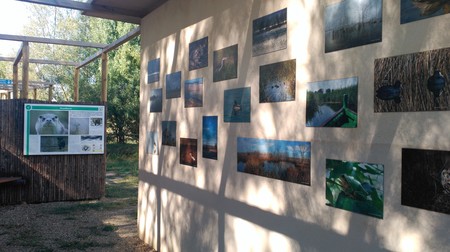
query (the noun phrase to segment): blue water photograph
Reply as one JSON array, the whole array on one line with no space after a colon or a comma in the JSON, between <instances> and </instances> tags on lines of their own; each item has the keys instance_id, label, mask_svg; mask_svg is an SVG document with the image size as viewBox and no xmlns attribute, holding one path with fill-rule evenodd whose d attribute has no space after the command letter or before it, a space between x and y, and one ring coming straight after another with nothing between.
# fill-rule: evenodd
<instances>
[{"instance_id":1,"label":"blue water photograph","mask_svg":"<svg viewBox=\"0 0 450 252\"><path fill-rule=\"evenodd\" d=\"M166 75L166 99L180 98L181 96L181 71L179 71L177 72L171 73Z\"/></svg>"},{"instance_id":2,"label":"blue water photograph","mask_svg":"<svg viewBox=\"0 0 450 252\"><path fill-rule=\"evenodd\" d=\"M202 107L203 105L203 78L195 78L197 79L186 80L185 83L185 108L196 107Z\"/></svg>"},{"instance_id":3,"label":"blue water photograph","mask_svg":"<svg viewBox=\"0 0 450 252\"><path fill-rule=\"evenodd\" d=\"M431 0L427 1L419 0L401 0L401 12L400 23L403 24L420 20L438 16L450 13L450 1L446 0L442 1L443 0Z\"/></svg>"},{"instance_id":4,"label":"blue water photograph","mask_svg":"<svg viewBox=\"0 0 450 252\"><path fill-rule=\"evenodd\" d=\"M275 12L257 19L253 20L253 33L252 40L253 38L252 50L253 56L256 56L288 48L287 47L287 8Z\"/></svg>"},{"instance_id":5,"label":"blue water photograph","mask_svg":"<svg viewBox=\"0 0 450 252\"><path fill-rule=\"evenodd\" d=\"M213 52L213 82L217 82L225 80L237 78L238 60L238 44L219 50Z\"/></svg>"},{"instance_id":6,"label":"blue water photograph","mask_svg":"<svg viewBox=\"0 0 450 252\"><path fill-rule=\"evenodd\" d=\"M158 147L158 133L155 131L150 131L152 132L147 132L146 150L147 155L148 154L157 155L159 154Z\"/></svg>"},{"instance_id":7,"label":"blue water photograph","mask_svg":"<svg viewBox=\"0 0 450 252\"><path fill-rule=\"evenodd\" d=\"M260 66L259 97L260 103L281 102L288 101L295 101L296 81L296 59Z\"/></svg>"},{"instance_id":8,"label":"blue water photograph","mask_svg":"<svg viewBox=\"0 0 450 252\"><path fill-rule=\"evenodd\" d=\"M189 71L190 71L206 67L208 66L208 37L206 37L199 40L190 43L189 46Z\"/></svg>"},{"instance_id":9,"label":"blue water photograph","mask_svg":"<svg viewBox=\"0 0 450 252\"><path fill-rule=\"evenodd\" d=\"M250 122L251 112L251 90L249 86L244 88L240 88L227 90L224 91L224 122Z\"/></svg>"},{"instance_id":10,"label":"blue water photograph","mask_svg":"<svg viewBox=\"0 0 450 252\"><path fill-rule=\"evenodd\" d=\"M197 152L198 154L197 147L197 139L185 138L180 138L180 164L186 165L194 167L197 167Z\"/></svg>"},{"instance_id":11,"label":"blue water photograph","mask_svg":"<svg viewBox=\"0 0 450 252\"><path fill-rule=\"evenodd\" d=\"M203 116L202 125L202 156L205 158L217 160L217 155L218 151L217 147L218 143L218 116Z\"/></svg>"},{"instance_id":12,"label":"blue water photograph","mask_svg":"<svg viewBox=\"0 0 450 252\"><path fill-rule=\"evenodd\" d=\"M310 185L310 180L311 143L307 142L280 140L273 140L238 137L237 142L237 171L257 175L280 180L307 185Z\"/></svg>"},{"instance_id":13,"label":"blue water photograph","mask_svg":"<svg viewBox=\"0 0 450 252\"><path fill-rule=\"evenodd\" d=\"M172 146L176 146L176 132L177 122L175 121L162 121L162 145Z\"/></svg>"},{"instance_id":14,"label":"blue water photograph","mask_svg":"<svg viewBox=\"0 0 450 252\"><path fill-rule=\"evenodd\" d=\"M154 89L150 90L150 112L162 112L162 88L158 88L160 89Z\"/></svg>"},{"instance_id":15,"label":"blue water photograph","mask_svg":"<svg viewBox=\"0 0 450 252\"><path fill-rule=\"evenodd\" d=\"M148 84L156 82L158 82L160 78L159 76L160 74L160 58L156 59L155 59L148 62L148 75L147 82Z\"/></svg>"},{"instance_id":16,"label":"blue water photograph","mask_svg":"<svg viewBox=\"0 0 450 252\"><path fill-rule=\"evenodd\" d=\"M341 50L373 43L381 42L382 38L382 0L346 0L335 4L331 4L325 7L325 53Z\"/></svg>"}]
</instances>

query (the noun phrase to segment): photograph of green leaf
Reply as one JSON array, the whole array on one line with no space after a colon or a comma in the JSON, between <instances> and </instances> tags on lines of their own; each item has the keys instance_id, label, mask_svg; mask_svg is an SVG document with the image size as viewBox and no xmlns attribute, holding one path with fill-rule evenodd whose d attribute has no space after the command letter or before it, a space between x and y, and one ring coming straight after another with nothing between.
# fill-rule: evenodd
<instances>
[{"instance_id":1,"label":"photograph of green leaf","mask_svg":"<svg viewBox=\"0 0 450 252\"><path fill-rule=\"evenodd\" d=\"M376 164L327 159L326 162L326 205L378 218L383 219L384 191L384 166L381 164Z\"/></svg>"}]
</instances>

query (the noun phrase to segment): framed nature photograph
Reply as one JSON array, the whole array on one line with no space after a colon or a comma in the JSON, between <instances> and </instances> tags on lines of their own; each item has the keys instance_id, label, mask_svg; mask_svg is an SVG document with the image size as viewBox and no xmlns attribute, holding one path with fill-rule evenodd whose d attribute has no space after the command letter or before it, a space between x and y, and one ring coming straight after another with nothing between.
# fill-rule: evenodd
<instances>
[{"instance_id":1,"label":"framed nature photograph","mask_svg":"<svg viewBox=\"0 0 450 252\"><path fill-rule=\"evenodd\" d=\"M160 78L159 76L160 74L160 58L156 59L155 59L148 62L148 75L147 82L148 84L156 82L158 82Z\"/></svg>"},{"instance_id":2,"label":"framed nature photograph","mask_svg":"<svg viewBox=\"0 0 450 252\"><path fill-rule=\"evenodd\" d=\"M382 40L382 0L347 0L325 6L325 53L331 52L364 45L383 41Z\"/></svg>"},{"instance_id":3,"label":"framed nature photograph","mask_svg":"<svg viewBox=\"0 0 450 252\"><path fill-rule=\"evenodd\" d=\"M193 167L197 167L197 139L185 138L180 138L180 164L191 166Z\"/></svg>"},{"instance_id":4,"label":"framed nature photograph","mask_svg":"<svg viewBox=\"0 0 450 252\"><path fill-rule=\"evenodd\" d=\"M429 1L419 0L401 0L401 14L400 23L403 24L429 18L438 16L450 13L450 2L448 1L433 0Z\"/></svg>"},{"instance_id":5,"label":"framed nature photograph","mask_svg":"<svg viewBox=\"0 0 450 252\"><path fill-rule=\"evenodd\" d=\"M259 96L260 103L278 102L291 101L295 101L296 81L296 59L260 66Z\"/></svg>"},{"instance_id":6,"label":"framed nature photograph","mask_svg":"<svg viewBox=\"0 0 450 252\"><path fill-rule=\"evenodd\" d=\"M380 164L367 163L363 162L354 162L330 159L326 159L326 205L337 208L378 218L383 220L384 206L384 165Z\"/></svg>"},{"instance_id":7,"label":"framed nature photograph","mask_svg":"<svg viewBox=\"0 0 450 252\"><path fill-rule=\"evenodd\" d=\"M175 121L162 121L162 145L172 146L176 146L176 132L177 122Z\"/></svg>"},{"instance_id":8,"label":"framed nature photograph","mask_svg":"<svg viewBox=\"0 0 450 252\"><path fill-rule=\"evenodd\" d=\"M253 23L252 50L253 56L256 56L280 50L287 49L287 8L286 8L254 20Z\"/></svg>"},{"instance_id":9,"label":"framed nature photograph","mask_svg":"<svg viewBox=\"0 0 450 252\"><path fill-rule=\"evenodd\" d=\"M306 127L330 127L353 128L357 128L358 114L358 78L355 77L348 78L308 83L307 86L306 113Z\"/></svg>"},{"instance_id":10,"label":"framed nature photograph","mask_svg":"<svg viewBox=\"0 0 450 252\"><path fill-rule=\"evenodd\" d=\"M202 157L217 160L218 150L217 152L218 138L218 117L216 116L203 116L202 125Z\"/></svg>"},{"instance_id":11,"label":"framed nature photograph","mask_svg":"<svg viewBox=\"0 0 450 252\"><path fill-rule=\"evenodd\" d=\"M208 37L207 37L200 39L189 44L189 71L190 71L203 68L208 66Z\"/></svg>"},{"instance_id":12,"label":"framed nature photograph","mask_svg":"<svg viewBox=\"0 0 450 252\"><path fill-rule=\"evenodd\" d=\"M162 88L158 88L160 89L154 89L150 90L150 112L153 113L162 112Z\"/></svg>"},{"instance_id":13,"label":"framed nature photograph","mask_svg":"<svg viewBox=\"0 0 450 252\"><path fill-rule=\"evenodd\" d=\"M282 140L271 140L263 139L238 137L237 142L237 171L252 174L299 184L310 185L310 176L311 142L290 141Z\"/></svg>"},{"instance_id":14,"label":"framed nature photograph","mask_svg":"<svg viewBox=\"0 0 450 252\"><path fill-rule=\"evenodd\" d=\"M225 80L237 78L238 60L238 44L219 50L213 52L213 82L217 82Z\"/></svg>"},{"instance_id":15,"label":"framed nature photograph","mask_svg":"<svg viewBox=\"0 0 450 252\"><path fill-rule=\"evenodd\" d=\"M185 108L196 107L202 107L203 105L203 78L195 78L197 79L186 80L185 83Z\"/></svg>"},{"instance_id":16,"label":"framed nature photograph","mask_svg":"<svg viewBox=\"0 0 450 252\"><path fill-rule=\"evenodd\" d=\"M166 75L166 99L180 98L181 96L181 71L177 71L179 72L176 72L169 74Z\"/></svg>"},{"instance_id":17,"label":"framed nature photograph","mask_svg":"<svg viewBox=\"0 0 450 252\"><path fill-rule=\"evenodd\" d=\"M224 122L250 122L251 112L251 94L250 87L243 87L245 88L230 89L224 91Z\"/></svg>"},{"instance_id":18,"label":"framed nature photograph","mask_svg":"<svg viewBox=\"0 0 450 252\"><path fill-rule=\"evenodd\" d=\"M147 133L146 149L146 153L148 154L157 155L159 154L158 133L155 131L150 131L148 132Z\"/></svg>"}]
</instances>

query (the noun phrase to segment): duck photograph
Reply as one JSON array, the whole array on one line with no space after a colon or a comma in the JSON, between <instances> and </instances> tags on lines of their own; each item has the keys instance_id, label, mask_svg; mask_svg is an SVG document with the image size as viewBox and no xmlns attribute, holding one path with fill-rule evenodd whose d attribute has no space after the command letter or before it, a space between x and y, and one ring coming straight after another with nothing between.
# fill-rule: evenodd
<instances>
[{"instance_id":1,"label":"duck photograph","mask_svg":"<svg viewBox=\"0 0 450 252\"><path fill-rule=\"evenodd\" d=\"M289 101L295 101L296 79L296 59L291 60L260 66L260 79L259 83L260 89L259 91L260 103L280 102Z\"/></svg>"}]
</instances>

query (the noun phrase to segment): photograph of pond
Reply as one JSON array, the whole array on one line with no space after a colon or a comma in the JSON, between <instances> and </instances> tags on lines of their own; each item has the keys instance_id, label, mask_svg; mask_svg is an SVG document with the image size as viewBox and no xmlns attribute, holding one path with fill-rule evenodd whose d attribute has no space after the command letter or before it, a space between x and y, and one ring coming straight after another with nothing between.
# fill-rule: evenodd
<instances>
[{"instance_id":1,"label":"photograph of pond","mask_svg":"<svg viewBox=\"0 0 450 252\"><path fill-rule=\"evenodd\" d=\"M291 101L295 100L296 82L296 59L260 66L260 82L259 80L260 92L259 90L260 103Z\"/></svg>"},{"instance_id":2,"label":"photograph of pond","mask_svg":"<svg viewBox=\"0 0 450 252\"><path fill-rule=\"evenodd\" d=\"M402 153L401 199L401 204L404 205L442 213L450 214L450 151L413 149L403 148Z\"/></svg>"},{"instance_id":3,"label":"photograph of pond","mask_svg":"<svg viewBox=\"0 0 450 252\"><path fill-rule=\"evenodd\" d=\"M241 88L226 90L224 92L224 122L250 122L251 112L251 94L250 87L244 87L246 88Z\"/></svg>"},{"instance_id":4,"label":"photograph of pond","mask_svg":"<svg viewBox=\"0 0 450 252\"><path fill-rule=\"evenodd\" d=\"M382 0L347 0L325 6L325 53L359 46L379 42L382 40Z\"/></svg>"},{"instance_id":5,"label":"photograph of pond","mask_svg":"<svg viewBox=\"0 0 450 252\"><path fill-rule=\"evenodd\" d=\"M253 46L252 48L253 56L256 56L280 50L287 48L287 10L286 8L262 17L257 19L253 20Z\"/></svg>"},{"instance_id":6,"label":"photograph of pond","mask_svg":"<svg viewBox=\"0 0 450 252\"><path fill-rule=\"evenodd\" d=\"M378 59L375 59L374 66L374 112L405 112L428 111L442 111L450 109L450 87L447 82L450 78L450 48L434 50Z\"/></svg>"},{"instance_id":7,"label":"photograph of pond","mask_svg":"<svg viewBox=\"0 0 450 252\"><path fill-rule=\"evenodd\" d=\"M280 180L307 185L310 185L310 170L311 146L310 142L291 141L279 140L271 140L251 138L246 138L238 137L237 142L237 171L257 175Z\"/></svg>"},{"instance_id":8,"label":"photograph of pond","mask_svg":"<svg viewBox=\"0 0 450 252\"><path fill-rule=\"evenodd\" d=\"M306 127L331 127L352 128L356 128L358 119L357 110L358 104L358 78L356 77L308 83L307 86L306 113Z\"/></svg>"},{"instance_id":9,"label":"photograph of pond","mask_svg":"<svg viewBox=\"0 0 450 252\"><path fill-rule=\"evenodd\" d=\"M196 167L197 167L197 139L184 138L180 138L180 164Z\"/></svg>"},{"instance_id":10,"label":"photograph of pond","mask_svg":"<svg viewBox=\"0 0 450 252\"><path fill-rule=\"evenodd\" d=\"M181 97L181 71L177 71L179 72L176 72L169 74L166 75L166 99L179 98Z\"/></svg>"},{"instance_id":11,"label":"photograph of pond","mask_svg":"<svg viewBox=\"0 0 450 252\"><path fill-rule=\"evenodd\" d=\"M162 88L158 88L160 89L154 89L150 90L150 112L162 112Z\"/></svg>"},{"instance_id":12,"label":"photograph of pond","mask_svg":"<svg viewBox=\"0 0 450 252\"><path fill-rule=\"evenodd\" d=\"M202 151L203 149L202 156L205 158L213 159L217 160L217 156L218 150L217 152L218 136L218 117L216 116L203 116L202 126L203 130L202 135Z\"/></svg>"},{"instance_id":13,"label":"photograph of pond","mask_svg":"<svg viewBox=\"0 0 450 252\"><path fill-rule=\"evenodd\" d=\"M185 108L194 107L202 107L203 105L203 78L195 78L197 79L186 80L185 83L185 92L184 90L185 96Z\"/></svg>"},{"instance_id":14,"label":"photograph of pond","mask_svg":"<svg viewBox=\"0 0 450 252\"><path fill-rule=\"evenodd\" d=\"M160 70L160 58L156 59L155 59L148 62L148 77L147 82L148 84L156 82L158 82L160 77L159 78Z\"/></svg>"},{"instance_id":15,"label":"photograph of pond","mask_svg":"<svg viewBox=\"0 0 450 252\"><path fill-rule=\"evenodd\" d=\"M401 16L400 23L402 24L419 20L438 16L450 13L450 2L448 1L432 0L428 1L418 0L401 0Z\"/></svg>"},{"instance_id":16,"label":"photograph of pond","mask_svg":"<svg viewBox=\"0 0 450 252\"><path fill-rule=\"evenodd\" d=\"M189 46L189 71L206 67L208 66L208 37L206 37L199 40L190 43Z\"/></svg>"},{"instance_id":17,"label":"photograph of pond","mask_svg":"<svg viewBox=\"0 0 450 252\"><path fill-rule=\"evenodd\" d=\"M213 82L217 82L230 79L237 78L238 60L238 44L216 51L214 51L213 56Z\"/></svg>"},{"instance_id":18,"label":"photograph of pond","mask_svg":"<svg viewBox=\"0 0 450 252\"><path fill-rule=\"evenodd\" d=\"M176 125L177 125L176 121L162 121L162 145L172 146L176 146Z\"/></svg>"},{"instance_id":19,"label":"photograph of pond","mask_svg":"<svg viewBox=\"0 0 450 252\"><path fill-rule=\"evenodd\" d=\"M326 159L326 205L378 218L383 219L384 195L384 165L359 162L353 162L338 160Z\"/></svg>"},{"instance_id":20,"label":"photograph of pond","mask_svg":"<svg viewBox=\"0 0 450 252\"><path fill-rule=\"evenodd\" d=\"M146 145L145 149L147 154L159 155L158 146L158 135L156 131L149 131L151 132L147 132L147 138Z\"/></svg>"}]
</instances>

